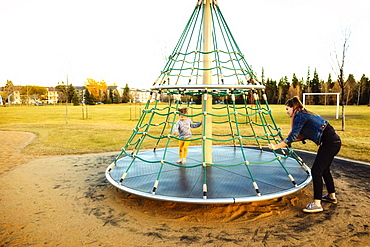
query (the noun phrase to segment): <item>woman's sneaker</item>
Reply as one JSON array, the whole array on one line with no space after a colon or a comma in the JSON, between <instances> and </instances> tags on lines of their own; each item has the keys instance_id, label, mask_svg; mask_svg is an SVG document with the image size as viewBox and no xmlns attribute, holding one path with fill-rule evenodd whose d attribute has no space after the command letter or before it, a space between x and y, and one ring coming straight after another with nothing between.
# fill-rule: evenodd
<instances>
[{"instance_id":1,"label":"woman's sneaker","mask_svg":"<svg viewBox=\"0 0 370 247\"><path fill-rule=\"evenodd\" d=\"M338 200L336 199L331 199L327 193L326 196L325 194L322 198L322 201L329 202L335 204L339 203L338 202Z\"/></svg>"},{"instance_id":2,"label":"woman's sneaker","mask_svg":"<svg viewBox=\"0 0 370 247\"><path fill-rule=\"evenodd\" d=\"M318 206L313 202L310 203L306 206L307 207L302 210L305 212L310 213L314 213L323 211L323 210L322 206Z\"/></svg>"}]
</instances>

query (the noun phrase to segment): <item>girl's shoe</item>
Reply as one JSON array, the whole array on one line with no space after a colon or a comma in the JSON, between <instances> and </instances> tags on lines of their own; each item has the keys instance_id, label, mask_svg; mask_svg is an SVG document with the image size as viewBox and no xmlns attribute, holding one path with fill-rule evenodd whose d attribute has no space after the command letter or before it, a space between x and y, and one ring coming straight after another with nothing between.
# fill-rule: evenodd
<instances>
[{"instance_id":1,"label":"girl's shoe","mask_svg":"<svg viewBox=\"0 0 370 247\"><path fill-rule=\"evenodd\" d=\"M313 202L309 203L306 207L306 208L303 209L303 212L310 213L314 213L323 211L323 210L322 206L318 206Z\"/></svg>"},{"instance_id":2,"label":"girl's shoe","mask_svg":"<svg viewBox=\"0 0 370 247\"><path fill-rule=\"evenodd\" d=\"M326 195L322 196L322 201L329 202L335 204L339 203L337 202L339 201L335 198L336 199L331 199L327 193Z\"/></svg>"}]
</instances>

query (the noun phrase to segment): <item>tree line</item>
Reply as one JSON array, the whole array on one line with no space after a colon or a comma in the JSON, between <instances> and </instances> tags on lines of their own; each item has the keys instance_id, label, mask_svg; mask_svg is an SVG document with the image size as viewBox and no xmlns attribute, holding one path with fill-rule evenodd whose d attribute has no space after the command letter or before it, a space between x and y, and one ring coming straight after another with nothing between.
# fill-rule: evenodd
<instances>
[{"instance_id":1,"label":"tree line","mask_svg":"<svg viewBox=\"0 0 370 247\"><path fill-rule=\"evenodd\" d=\"M72 103L76 105L84 104L91 105L98 103L110 104L115 103L126 103L131 101L132 97L130 93L130 89L127 83L121 95L119 92L117 86L107 86L105 80L99 81L89 78L84 82L85 86L81 87L63 82L59 83L55 86L58 96L58 103ZM32 85L22 86L14 86L12 80L7 80L6 85L0 90L0 94L5 102L10 101L14 101L14 92L17 91L20 95L22 104L29 104L29 102L44 102L48 100L48 91L46 87Z\"/></svg>"},{"instance_id":2,"label":"tree line","mask_svg":"<svg viewBox=\"0 0 370 247\"><path fill-rule=\"evenodd\" d=\"M312 78L311 76L310 69L308 69L307 77L305 78L298 79L294 73L291 80L286 76L277 81L270 78L265 79L263 69L261 79L266 88L265 90L269 103L276 104L283 104L288 99L298 95L302 99L303 93L342 93L341 86L339 80L333 80L331 74L329 74L327 80L320 79L315 68ZM348 78L344 83L344 95L342 95L345 105L363 105L370 104L370 79L363 74L359 80L356 80L353 74L349 74ZM336 96L311 96L306 99L306 104L335 104Z\"/></svg>"},{"instance_id":3,"label":"tree line","mask_svg":"<svg viewBox=\"0 0 370 247\"><path fill-rule=\"evenodd\" d=\"M301 99L303 93L342 93L340 84L338 80L333 80L330 73L326 80L320 79L315 68L312 78L309 68L306 78L298 79L294 73L291 80L286 76L277 81L270 78L265 79L263 68L262 70L261 82L265 85L265 90L269 104L283 104L288 99L298 95ZM116 86L108 86L104 80L98 81L88 78L85 83L85 87L78 87L62 82L57 84L55 88L58 92L58 102L63 103L67 102L76 105L82 104L92 105L97 103L112 104L125 103L132 102L132 97L127 83L121 94ZM343 101L345 105L363 105L370 104L370 79L363 74L359 81L354 78L353 74L349 74L348 78L344 83L344 89ZM11 94L17 89L22 97L22 102L26 103L32 101L43 101L47 100L47 90L45 87L28 85L21 87L12 85L14 84L8 79L6 85L1 92L2 97L6 101ZM306 104L335 104L336 96L311 96L306 98ZM214 97L213 99L215 103L220 102L225 99ZM201 98L193 97L195 103L201 103ZM243 103L243 99L240 97L236 99L237 103ZM168 97L160 97L165 101L169 101ZM189 100L184 98L182 101Z\"/></svg>"}]
</instances>

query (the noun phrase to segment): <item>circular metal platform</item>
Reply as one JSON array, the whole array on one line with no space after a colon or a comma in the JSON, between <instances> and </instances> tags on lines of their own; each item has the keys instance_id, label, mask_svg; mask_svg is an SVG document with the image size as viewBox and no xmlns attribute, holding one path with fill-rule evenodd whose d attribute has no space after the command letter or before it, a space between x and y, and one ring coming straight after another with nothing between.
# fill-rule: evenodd
<instances>
[{"instance_id":1,"label":"circular metal platform","mask_svg":"<svg viewBox=\"0 0 370 247\"><path fill-rule=\"evenodd\" d=\"M137 156L150 162L146 162L136 158L132 163L132 157L124 157L117 160L116 164L112 170L108 167L106 171L106 177L110 183L116 187L129 193L153 199L177 202L207 204L224 204L267 200L287 195L304 188L311 181L310 170L305 164L306 172L296 160L292 158L281 159L281 164L276 160L269 163L255 164L251 162L265 162L276 158L272 152L266 151L262 152L252 148L244 148L244 152L250 164L248 166L259 188L261 195L257 195L253 182L245 165L232 166L244 162L241 149L228 146L213 146L213 163L220 166L206 166L206 173L203 166L195 166L202 163L202 146L190 146L185 167L179 167L168 164L161 165L160 161L164 160L175 163L178 158L178 147L158 150L141 152ZM204 200L203 187L204 178L206 179L207 189L207 196ZM152 189L157 179L159 182L154 194ZM294 185L287 174L287 172L294 178L296 185ZM121 176L127 172L125 179L120 184Z\"/></svg>"}]
</instances>

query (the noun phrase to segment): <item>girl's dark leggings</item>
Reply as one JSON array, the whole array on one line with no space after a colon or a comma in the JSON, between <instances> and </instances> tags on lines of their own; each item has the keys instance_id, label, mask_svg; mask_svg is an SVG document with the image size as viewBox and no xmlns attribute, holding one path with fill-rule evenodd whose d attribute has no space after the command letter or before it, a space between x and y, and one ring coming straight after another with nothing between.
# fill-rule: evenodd
<instances>
[{"instance_id":1,"label":"girl's dark leggings","mask_svg":"<svg viewBox=\"0 0 370 247\"><path fill-rule=\"evenodd\" d=\"M335 188L333 179L330 170L330 166L335 156L339 151L341 147L341 141L338 135L334 134L331 138L325 138L319 148L318 152L311 170L313 180L314 194L314 199L322 200L323 182L324 179L327 189L328 193L335 193Z\"/></svg>"}]
</instances>

